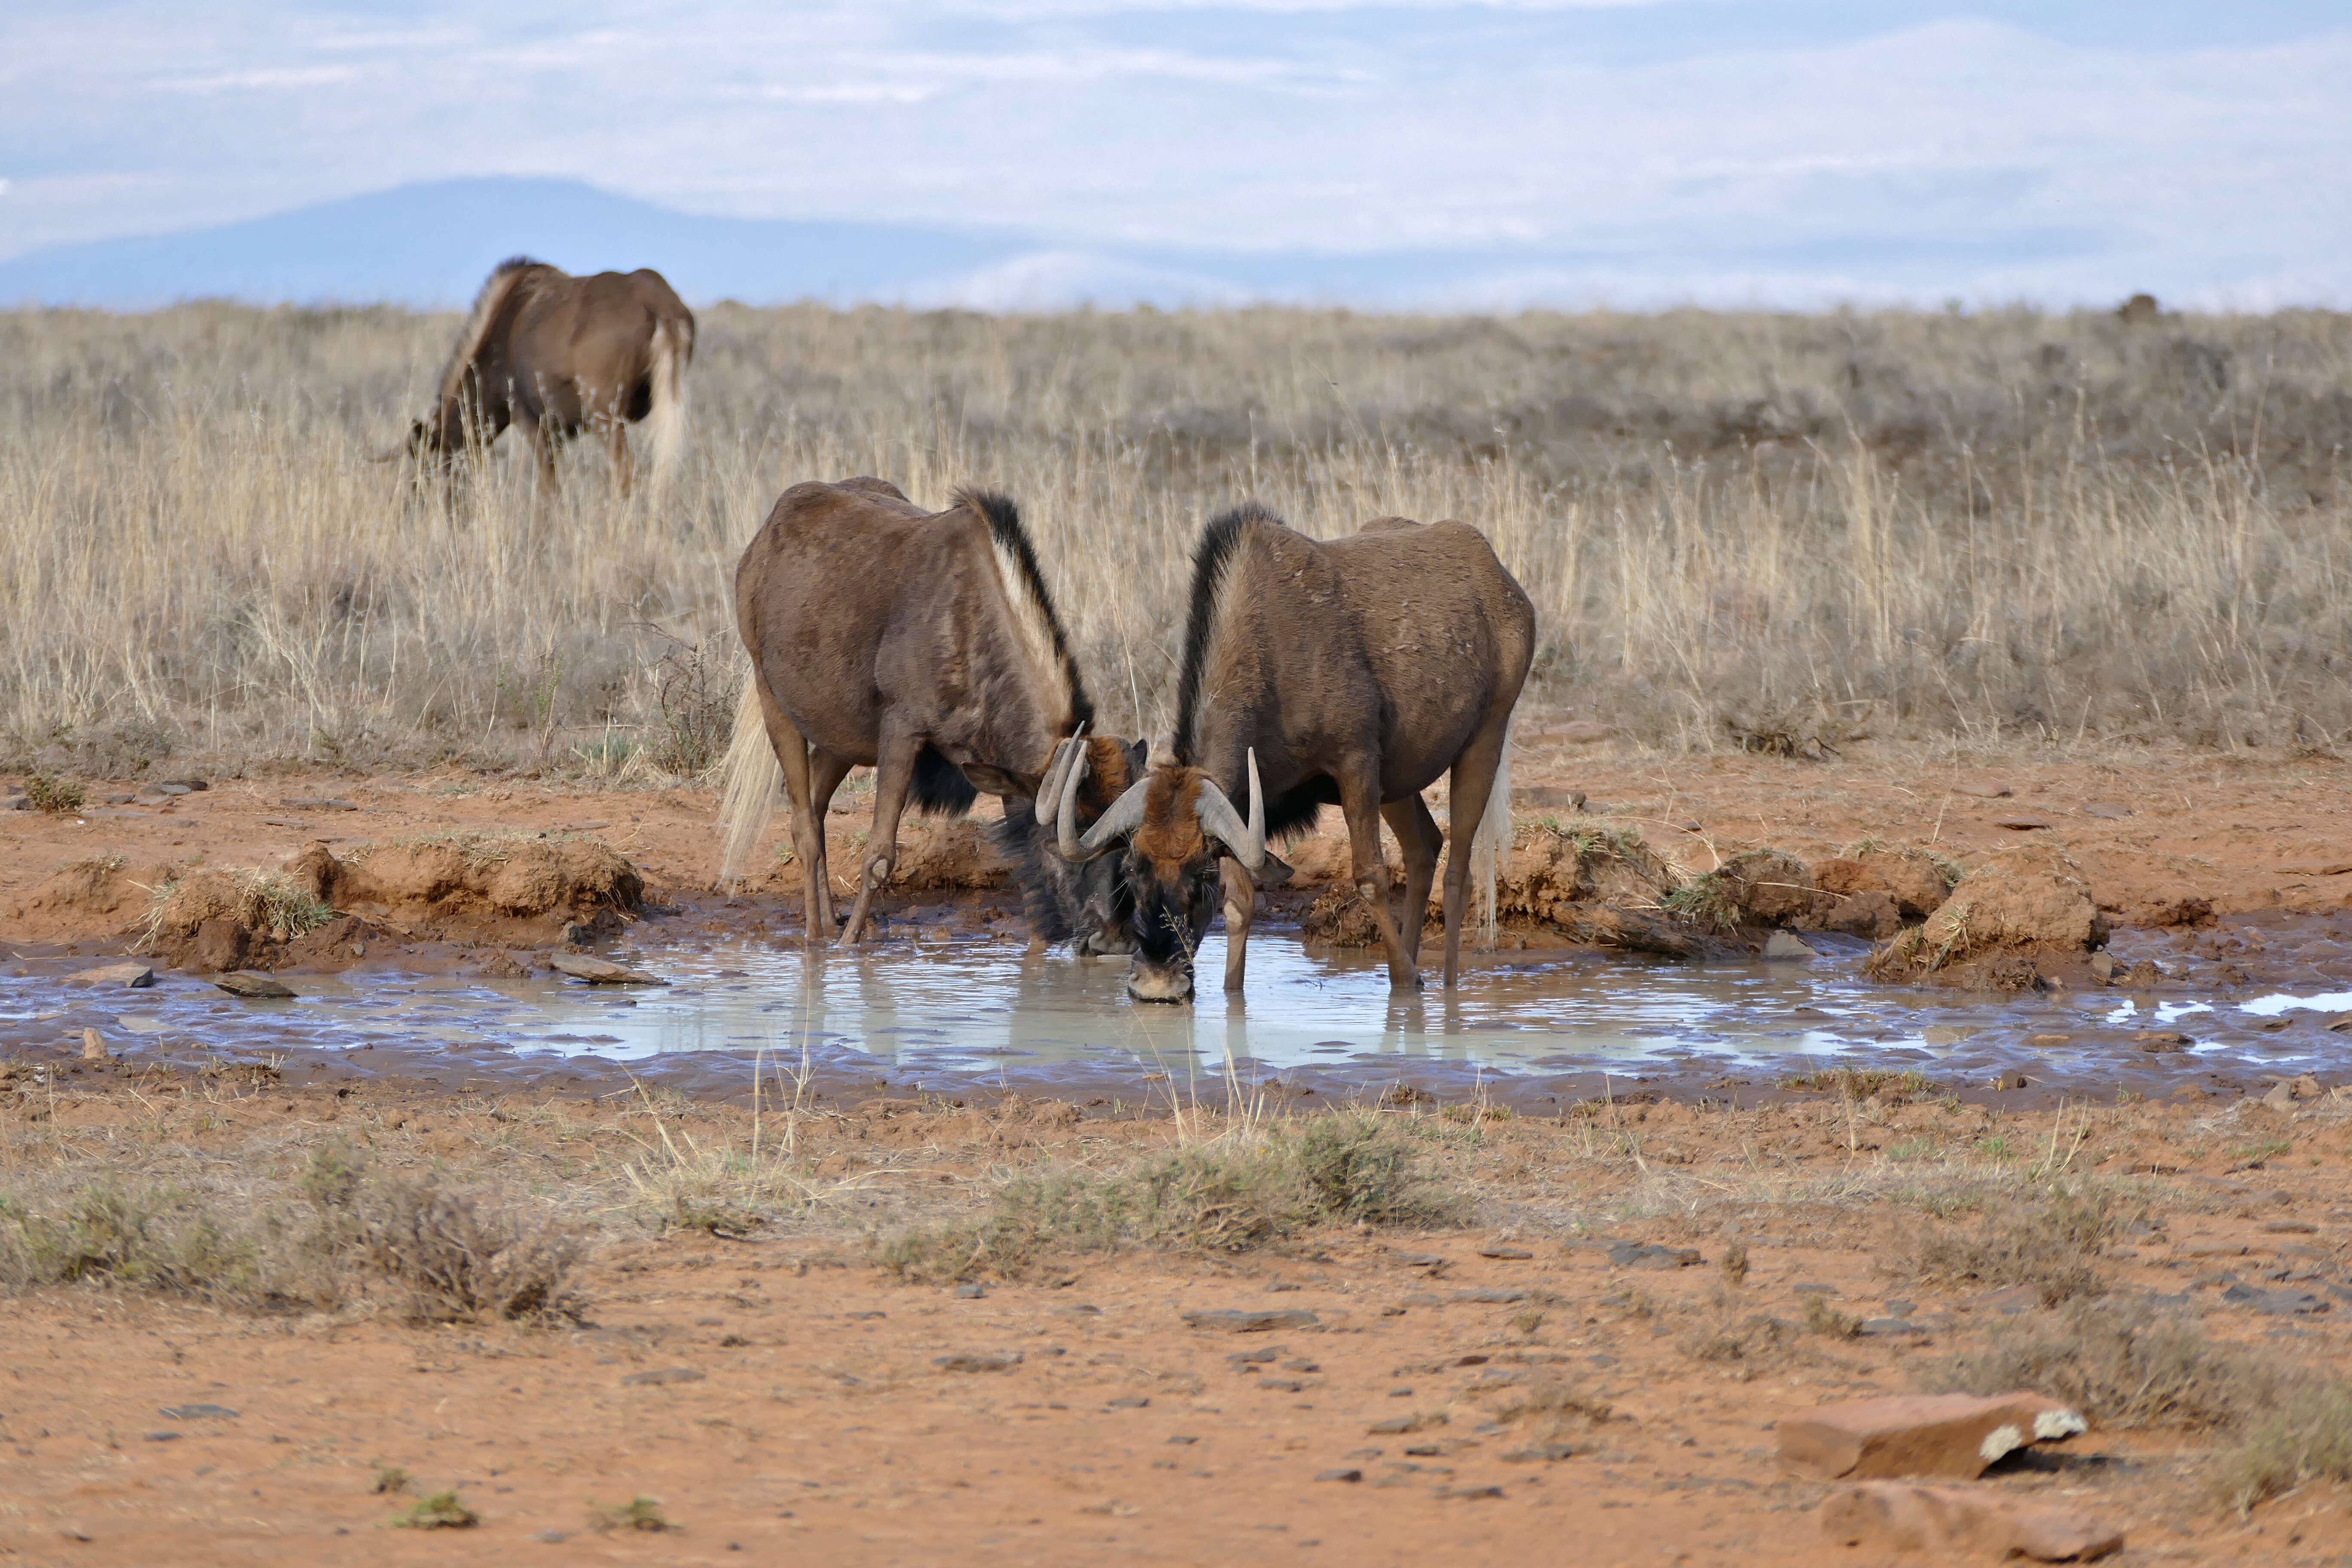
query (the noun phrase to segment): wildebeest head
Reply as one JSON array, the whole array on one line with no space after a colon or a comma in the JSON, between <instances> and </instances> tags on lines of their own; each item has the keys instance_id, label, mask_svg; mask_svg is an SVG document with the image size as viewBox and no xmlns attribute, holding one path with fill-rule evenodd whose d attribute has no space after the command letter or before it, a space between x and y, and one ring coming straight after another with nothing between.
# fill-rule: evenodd
<instances>
[{"instance_id":1,"label":"wildebeest head","mask_svg":"<svg viewBox=\"0 0 2352 1568\"><path fill-rule=\"evenodd\" d=\"M1113 859L1074 864L1055 852L1055 825L1060 797L1074 755L1082 752L1086 764L1076 777L1073 814L1080 829L1094 824L1143 773L1148 749L1142 741L1130 744L1108 736L1084 737L1081 724L1079 736L1059 746L1041 784L1035 804L1009 798L1001 843L1024 889L1032 932L1052 942L1069 939L1080 954L1121 955L1136 952L1132 900Z\"/></svg>"},{"instance_id":2,"label":"wildebeest head","mask_svg":"<svg viewBox=\"0 0 2352 1568\"><path fill-rule=\"evenodd\" d=\"M1082 835L1075 808L1085 761L1070 767L1059 782L1056 845L1064 859L1082 867L1118 850L1118 875L1132 901L1136 952L1127 982L1130 994L1142 1001L1182 1001L1192 994L1193 955L1216 909L1222 859L1230 857L1256 875L1283 868L1266 854L1264 801L1254 752L1248 755L1249 810L1245 819L1213 777L1201 769L1167 761L1129 786Z\"/></svg>"}]
</instances>

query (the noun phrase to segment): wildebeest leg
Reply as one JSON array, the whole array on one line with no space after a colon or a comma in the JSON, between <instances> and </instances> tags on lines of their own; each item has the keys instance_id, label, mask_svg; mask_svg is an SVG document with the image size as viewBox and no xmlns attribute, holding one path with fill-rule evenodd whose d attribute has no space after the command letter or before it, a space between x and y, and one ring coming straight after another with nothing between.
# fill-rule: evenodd
<instances>
[{"instance_id":1,"label":"wildebeest leg","mask_svg":"<svg viewBox=\"0 0 2352 1568\"><path fill-rule=\"evenodd\" d=\"M812 947L823 945L830 939L832 929L826 890L824 819L822 806L813 808L810 746L772 699L765 683L755 674L763 721L772 745L782 766L792 812L791 823L796 857L802 864L804 888L804 943Z\"/></svg>"},{"instance_id":2,"label":"wildebeest leg","mask_svg":"<svg viewBox=\"0 0 2352 1568\"><path fill-rule=\"evenodd\" d=\"M846 943L855 945L863 939L874 892L888 879L895 866L898 833L917 760L926 742L923 736L886 729L881 740L877 767L875 815L859 889L842 939Z\"/></svg>"},{"instance_id":3,"label":"wildebeest leg","mask_svg":"<svg viewBox=\"0 0 2352 1568\"><path fill-rule=\"evenodd\" d=\"M626 420L614 417L609 421L605 433L618 493L625 500L631 494L634 481L635 463L628 438Z\"/></svg>"},{"instance_id":4,"label":"wildebeest leg","mask_svg":"<svg viewBox=\"0 0 2352 1568\"><path fill-rule=\"evenodd\" d=\"M1227 951L1225 965L1224 991L1237 994L1244 989L1247 939L1251 928L1255 906L1255 882L1249 871L1236 860L1227 857L1221 861Z\"/></svg>"},{"instance_id":5,"label":"wildebeest leg","mask_svg":"<svg viewBox=\"0 0 2352 1568\"><path fill-rule=\"evenodd\" d=\"M814 819L820 826L817 837L819 850L817 884L823 928L830 936L835 926L831 881L822 826L828 817L830 799L854 765L849 761L822 748L811 746L811 807Z\"/></svg>"},{"instance_id":6,"label":"wildebeest leg","mask_svg":"<svg viewBox=\"0 0 2352 1568\"><path fill-rule=\"evenodd\" d=\"M1450 846L1446 865L1444 902L1444 985L1450 991L1458 981L1461 924L1465 911L1475 837L1488 804L1507 739L1509 711L1506 707L1491 716L1455 761L1450 781Z\"/></svg>"},{"instance_id":7,"label":"wildebeest leg","mask_svg":"<svg viewBox=\"0 0 2352 1568\"><path fill-rule=\"evenodd\" d=\"M1416 950L1407 948L1400 937L1390 906L1390 883L1381 851L1380 836L1381 806L1377 763L1367 761L1346 768L1338 778L1341 807L1350 838L1352 875L1356 889L1370 909L1389 963L1392 989L1414 989L1419 985Z\"/></svg>"},{"instance_id":8,"label":"wildebeest leg","mask_svg":"<svg viewBox=\"0 0 2352 1568\"><path fill-rule=\"evenodd\" d=\"M1420 794L1382 805L1381 815L1399 841L1406 875L1403 902L1396 918L1400 935L1417 956L1438 851L1444 840Z\"/></svg>"}]
</instances>

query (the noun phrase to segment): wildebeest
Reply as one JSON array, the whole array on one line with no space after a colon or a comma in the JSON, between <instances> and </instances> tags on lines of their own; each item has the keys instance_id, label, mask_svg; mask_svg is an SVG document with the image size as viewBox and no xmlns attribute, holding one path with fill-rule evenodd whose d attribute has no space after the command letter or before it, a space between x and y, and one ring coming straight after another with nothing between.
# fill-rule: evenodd
<instances>
[{"instance_id":1,"label":"wildebeest","mask_svg":"<svg viewBox=\"0 0 2352 1568\"><path fill-rule=\"evenodd\" d=\"M945 511L929 514L884 479L861 478L789 488L740 559L736 578L738 625L752 665L724 769L722 878L732 879L772 807L779 765L792 803L794 849L803 868L808 941L822 943L835 926L824 825L829 799L853 765L877 768L874 826L845 942L863 936L873 895L896 866L898 825L910 796L919 811L960 814L984 790L1005 799L998 842L1021 867L1033 934L1040 943L1075 935L1084 950L1124 951L1122 911L1109 867L1091 875L1066 864L1036 865L1046 837L1028 806L1043 784L1087 821L1114 798L1103 784L1066 793L1060 784L1070 757L1087 756L1087 775L1121 784L1140 758L1109 737L1082 738L1094 714L1055 605L1013 502L999 495L961 490Z\"/></svg>"},{"instance_id":2,"label":"wildebeest","mask_svg":"<svg viewBox=\"0 0 2352 1568\"><path fill-rule=\"evenodd\" d=\"M1450 768L1452 834L1444 891L1444 984L1454 986L1472 858L1465 850L1490 822L1489 847L1507 828L1507 731L1533 657L1533 606L1479 532L1463 522L1381 518L1351 537L1317 542L1252 503L1213 520L1196 548L1172 754L1118 798L1082 836L1076 813L1057 814L1057 846L1076 863L1121 848L1139 949L1128 978L1138 999L1179 1001L1191 994L1192 955L1211 917L1221 868L1228 940L1225 989L1241 990L1256 879L1286 880L1290 868L1266 851L1266 840L1310 826L1323 804L1339 804L1349 831L1352 879L1375 917L1394 988L1417 987L1420 930L1442 836L1419 794ZM1402 921L1391 912L1378 827L1384 817L1402 847L1406 876ZM1072 800L1083 778L1073 769L1063 796ZM1246 791L1246 816L1232 804Z\"/></svg>"},{"instance_id":3,"label":"wildebeest","mask_svg":"<svg viewBox=\"0 0 2352 1568\"><path fill-rule=\"evenodd\" d=\"M501 262L482 287L428 416L413 422L404 450L414 460L442 463L472 447L486 447L511 424L519 427L536 453L541 484L553 486L556 447L586 427L605 439L622 494L631 489L635 471L625 426L639 420L650 423L656 490L665 488L684 451L687 395L684 376L694 350L695 318L658 272L649 269L575 277L524 256Z\"/></svg>"}]
</instances>

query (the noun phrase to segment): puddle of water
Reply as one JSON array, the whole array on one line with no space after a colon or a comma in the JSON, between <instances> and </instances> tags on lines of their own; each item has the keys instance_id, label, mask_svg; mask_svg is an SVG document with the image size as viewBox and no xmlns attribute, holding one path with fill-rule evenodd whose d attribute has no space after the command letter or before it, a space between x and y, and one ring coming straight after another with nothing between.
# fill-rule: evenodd
<instances>
[{"instance_id":1,"label":"puddle of water","mask_svg":"<svg viewBox=\"0 0 2352 1568\"><path fill-rule=\"evenodd\" d=\"M2344 1043L2306 1023L2265 1034L2261 1025L2292 1013L2352 1011L2352 993L2282 991L2238 1002L2123 996L2108 990L2002 999L1885 987L1861 977L1862 943L1830 942L1830 954L1811 963L1654 963L1589 953L1552 955L1470 971L1457 994L1391 999L1383 965L1372 953L1309 952L1278 928L1253 943L1247 994L1233 1000L1212 989L1191 1006L1150 1006L1127 999L1121 963L1028 957L1020 944L990 941L900 945L819 955L750 941L651 949L629 957L673 984L619 992L541 976L506 979L360 971L346 976L291 975L297 1001L235 1001L197 979L173 975L140 996L141 1013L92 1015L50 975L16 979L0 990L0 1044L94 1024L169 1051L361 1050L380 1070L397 1070L385 1047L641 1062L697 1052L869 1068L907 1082L929 1076L992 1082L1083 1067L1135 1079L1164 1072L1175 1086L1215 1079L1231 1060L1274 1072L1310 1068L1365 1079L1413 1062L1523 1079L1603 1070L1656 1077L1784 1073L1836 1060L1971 1075L1992 1065L2021 1065L2039 1079L2165 1069L2130 1044L2131 1032L2198 1016L2200 1044L2168 1064L2174 1069L2239 1058L2268 1069L2340 1059ZM1221 933L1203 944L1200 970L1214 986L1224 961Z\"/></svg>"}]
</instances>

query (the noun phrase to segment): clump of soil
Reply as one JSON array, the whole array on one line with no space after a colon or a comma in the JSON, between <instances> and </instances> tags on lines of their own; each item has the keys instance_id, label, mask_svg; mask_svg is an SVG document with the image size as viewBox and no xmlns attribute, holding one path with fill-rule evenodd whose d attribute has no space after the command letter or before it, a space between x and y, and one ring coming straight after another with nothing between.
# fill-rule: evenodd
<instances>
[{"instance_id":1,"label":"clump of soil","mask_svg":"<svg viewBox=\"0 0 2352 1568\"><path fill-rule=\"evenodd\" d=\"M1970 872L1922 925L1907 928L1871 956L1867 968L1874 979L1930 980L1968 988L2012 990L2038 987L2048 980L2043 967L2077 965L2107 940L2108 925L2074 863L2054 847L2032 846L1998 852Z\"/></svg>"},{"instance_id":2,"label":"clump of soil","mask_svg":"<svg viewBox=\"0 0 2352 1568\"><path fill-rule=\"evenodd\" d=\"M458 836L363 847L340 858L321 842L311 845L284 868L292 881L321 903L407 934L445 938L541 942L558 941L568 925L608 930L645 908L645 879L630 861L600 839Z\"/></svg>"},{"instance_id":3,"label":"clump of soil","mask_svg":"<svg viewBox=\"0 0 2352 1568\"><path fill-rule=\"evenodd\" d=\"M7 908L5 917L10 931L30 940L69 939L87 936L94 927L125 931L149 908L151 889L167 880L171 871L166 866L131 867L120 856L79 859L62 866Z\"/></svg>"}]
</instances>

